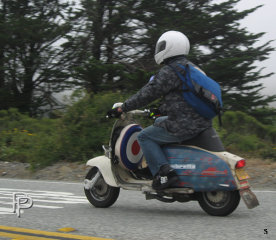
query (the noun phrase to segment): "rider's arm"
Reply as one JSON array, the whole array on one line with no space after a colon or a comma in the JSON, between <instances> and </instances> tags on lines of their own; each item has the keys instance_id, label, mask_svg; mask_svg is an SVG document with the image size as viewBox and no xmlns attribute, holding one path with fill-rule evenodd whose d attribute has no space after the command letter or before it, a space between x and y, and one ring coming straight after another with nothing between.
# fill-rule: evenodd
<instances>
[{"instance_id":1,"label":"rider's arm","mask_svg":"<svg viewBox=\"0 0 276 240\"><path fill-rule=\"evenodd\" d=\"M167 66L165 66L156 74L153 80L149 82L141 89L135 94L125 101L121 108L124 112L130 111L136 109L143 107L147 105L153 101L164 96L173 89L175 89L178 82L176 83L175 77L173 77L171 69Z\"/></svg>"}]
</instances>

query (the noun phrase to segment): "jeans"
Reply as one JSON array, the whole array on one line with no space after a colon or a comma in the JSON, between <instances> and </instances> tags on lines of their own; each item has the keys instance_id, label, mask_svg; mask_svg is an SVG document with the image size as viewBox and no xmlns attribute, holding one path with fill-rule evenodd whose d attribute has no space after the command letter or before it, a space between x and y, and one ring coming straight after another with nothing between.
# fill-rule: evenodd
<instances>
[{"instance_id":1,"label":"jeans","mask_svg":"<svg viewBox=\"0 0 276 240\"><path fill-rule=\"evenodd\" d=\"M162 145L170 143L177 143L185 140L191 138L190 136L185 138L185 136L180 138L181 137L174 136L172 135L163 128L152 125L142 130L138 135L138 141L142 149L147 162L149 168L153 176L155 176L158 172L161 166L164 165L169 164L165 154L162 149ZM164 116L166 117L161 117L157 118L155 122L159 122L163 121L168 117Z\"/></svg>"}]
</instances>

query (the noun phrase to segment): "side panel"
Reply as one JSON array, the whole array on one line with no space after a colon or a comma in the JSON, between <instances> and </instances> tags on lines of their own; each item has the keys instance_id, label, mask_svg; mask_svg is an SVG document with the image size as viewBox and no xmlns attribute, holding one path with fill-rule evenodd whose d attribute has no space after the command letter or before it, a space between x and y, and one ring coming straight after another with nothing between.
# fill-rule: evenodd
<instances>
[{"instance_id":1,"label":"side panel","mask_svg":"<svg viewBox=\"0 0 276 240\"><path fill-rule=\"evenodd\" d=\"M177 146L168 146L163 149L168 159L170 164L176 171L180 178L180 182L174 187L190 187L197 191L201 191L236 190L237 188L235 180L227 163L217 156L208 152L198 149L190 147L175 145Z\"/></svg>"},{"instance_id":2,"label":"side panel","mask_svg":"<svg viewBox=\"0 0 276 240\"><path fill-rule=\"evenodd\" d=\"M101 156L94 158L87 161L86 165L89 166L93 167L97 167L100 171L104 179L107 184L114 187L118 187L118 184L117 184L113 174L112 171L111 160L105 156Z\"/></svg>"}]
</instances>

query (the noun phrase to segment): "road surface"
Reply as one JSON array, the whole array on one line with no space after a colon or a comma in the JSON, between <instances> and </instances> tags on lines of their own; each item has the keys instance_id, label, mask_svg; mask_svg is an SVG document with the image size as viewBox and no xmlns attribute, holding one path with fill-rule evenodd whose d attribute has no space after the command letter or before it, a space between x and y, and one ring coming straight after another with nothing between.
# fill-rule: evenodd
<instances>
[{"instance_id":1,"label":"road surface","mask_svg":"<svg viewBox=\"0 0 276 240\"><path fill-rule=\"evenodd\" d=\"M226 217L215 217L207 215L199 206L197 202L179 203L165 203L154 200L145 200L144 195L140 192L122 190L117 201L112 207L105 209L96 209L87 201L83 191L83 183L26 180L6 179L0 179L0 239L89 239L146 240L153 239L180 240L210 239L214 240L235 239L243 240L262 239L276 239L276 189L266 190L254 190L260 202L260 206L252 210L248 210L242 200L235 212ZM34 204L32 208L24 210L20 218L11 213L14 192L19 192L29 195L33 200Z\"/></svg>"}]
</instances>

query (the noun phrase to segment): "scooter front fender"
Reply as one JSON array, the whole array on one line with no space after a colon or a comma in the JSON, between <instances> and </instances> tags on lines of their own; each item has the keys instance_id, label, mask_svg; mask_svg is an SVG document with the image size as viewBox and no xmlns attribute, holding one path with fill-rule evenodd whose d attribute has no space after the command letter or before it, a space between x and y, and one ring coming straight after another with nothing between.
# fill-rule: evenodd
<instances>
[{"instance_id":1,"label":"scooter front fender","mask_svg":"<svg viewBox=\"0 0 276 240\"><path fill-rule=\"evenodd\" d=\"M108 157L104 156L98 156L100 157L96 157L87 161L86 165L89 166L93 167L97 167L101 173L103 177L105 182L109 185L115 187L119 187L114 177L112 170L111 160Z\"/></svg>"}]
</instances>

